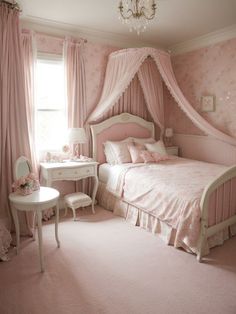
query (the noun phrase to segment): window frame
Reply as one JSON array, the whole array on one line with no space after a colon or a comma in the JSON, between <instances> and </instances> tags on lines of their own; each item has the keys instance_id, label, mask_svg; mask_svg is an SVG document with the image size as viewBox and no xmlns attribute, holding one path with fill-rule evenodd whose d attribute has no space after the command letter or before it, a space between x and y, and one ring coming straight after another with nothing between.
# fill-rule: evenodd
<instances>
[{"instance_id":1,"label":"window frame","mask_svg":"<svg viewBox=\"0 0 236 314\"><path fill-rule=\"evenodd\" d=\"M65 119L66 125L66 129L68 129L68 110L66 92L66 84L65 67L63 55L59 54L55 54L42 52L37 52L36 58L35 69L34 78L36 84L37 77L37 70L38 62L43 61L46 63L50 64L50 62L53 64L57 64L57 63L62 65L64 69L64 109L54 108L47 108L49 109L38 108L38 101L36 96L37 94L37 87L35 83L35 89L34 87L35 93L35 97L34 95L35 103L34 117L35 123L35 146L40 159L40 161L44 155L48 152L52 153L57 153L61 152L61 147L55 148L51 147L53 148L45 147L46 148L37 147L38 145L38 140L37 142L38 137L37 116L37 112L63 112Z\"/></svg>"}]
</instances>

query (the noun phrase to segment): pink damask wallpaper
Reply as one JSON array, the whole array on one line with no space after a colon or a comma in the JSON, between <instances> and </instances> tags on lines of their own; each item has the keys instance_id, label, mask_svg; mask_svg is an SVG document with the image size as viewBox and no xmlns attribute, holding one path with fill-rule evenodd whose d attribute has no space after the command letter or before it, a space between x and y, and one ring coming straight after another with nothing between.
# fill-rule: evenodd
<instances>
[{"instance_id":1,"label":"pink damask wallpaper","mask_svg":"<svg viewBox=\"0 0 236 314\"><path fill-rule=\"evenodd\" d=\"M100 98L104 81L106 68L107 63L109 54L119 49L111 46L94 43L88 42L84 48L84 55L86 71L86 75L87 97L87 110L89 114L96 106Z\"/></svg>"},{"instance_id":2,"label":"pink damask wallpaper","mask_svg":"<svg viewBox=\"0 0 236 314\"><path fill-rule=\"evenodd\" d=\"M172 59L173 68L178 82L185 96L199 113L214 126L229 135L236 136L236 38L224 42L190 52L175 56ZM173 127L176 133L193 134L202 134L202 132L192 124L192 123L180 109L167 91L165 91L165 106L166 126ZM205 95L213 95L215 102L215 111L206 113L201 111L201 97Z\"/></svg>"}]
</instances>

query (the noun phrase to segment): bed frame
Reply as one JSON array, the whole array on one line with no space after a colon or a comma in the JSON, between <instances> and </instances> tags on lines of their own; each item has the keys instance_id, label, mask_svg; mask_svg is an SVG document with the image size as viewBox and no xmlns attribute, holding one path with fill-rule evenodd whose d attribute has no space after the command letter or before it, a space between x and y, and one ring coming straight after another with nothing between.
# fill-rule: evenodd
<instances>
[{"instance_id":1,"label":"bed frame","mask_svg":"<svg viewBox=\"0 0 236 314\"><path fill-rule=\"evenodd\" d=\"M206 240L218 232L232 225L236 224L236 167L235 165L226 169L220 176L216 178L207 186L205 188L202 195L200 203L201 213L201 226L198 247L197 260L201 263L203 254L204 246ZM154 124L136 116L126 113L124 113L108 119L101 123L91 126L92 139L93 143L93 158L100 163L105 162L105 157L103 151L103 143L107 140L117 141L122 140L128 137L137 137L142 138L154 137ZM209 210L212 210L209 205L211 197L214 197L216 201L215 206L217 213L218 220L216 224L209 226L208 216ZM225 219L225 213L226 207L230 217Z\"/></svg>"}]
</instances>

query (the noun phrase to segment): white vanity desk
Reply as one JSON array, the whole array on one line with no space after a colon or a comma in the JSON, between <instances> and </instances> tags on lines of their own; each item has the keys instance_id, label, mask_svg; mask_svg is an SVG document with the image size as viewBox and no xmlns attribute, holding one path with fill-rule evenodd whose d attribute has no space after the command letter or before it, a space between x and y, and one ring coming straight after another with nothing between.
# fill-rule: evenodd
<instances>
[{"instance_id":1,"label":"white vanity desk","mask_svg":"<svg viewBox=\"0 0 236 314\"><path fill-rule=\"evenodd\" d=\"M98 186L98 182L97 169L98 163L93 161L94 162L74 161L68 161L70 162L54 163L40 163L41 169L41 176L47 186L51 187L53 181L71 180L76 181L89 177L94 177L94 182L92 196L92 208L94 208L95 199L97 191Z\"/></svg>"}]
</instances>

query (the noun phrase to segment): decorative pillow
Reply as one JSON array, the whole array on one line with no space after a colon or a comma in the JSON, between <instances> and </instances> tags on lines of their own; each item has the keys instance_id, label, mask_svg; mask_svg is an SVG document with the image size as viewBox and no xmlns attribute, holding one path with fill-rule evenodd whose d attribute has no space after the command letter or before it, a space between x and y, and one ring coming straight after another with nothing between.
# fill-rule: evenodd
<instances>
[{"instance_id":1,"label":"decorative pillow","mask_svg":"<svg viewBox=\"0 0 236 314\"><path fill-rule=\"evenodd\" d=\"M146 150L146 148L144 144L136 143L134 142L135 147L140 150Z\"/></svg>"},{"instance_id":2,"label":"decorative pillow","mask_svg":"<svg viewBox=\"0 0 236 314\"><path fill-rule=\"evenodd\" d=\"M129 148L130 155L131 157L132 163L143 163L144 160L143 159L140 155L142 150L143 145L138 145L141 147L133 146L135 145L131 146L131 145L127 148Z\"/></svg>"},{"instance_id":3,"label":"decorative pillow","mask_svg":"<svg viewBox=\"0 0 236 314\"><path fill-rule=\"evenodd\" d=\"M164 161L172 159L167 155L161 155L160 153L156 152L152 153L151 154L155 161L156 162Z\"/></svg>"},{"instance_id":4,"label":"decorative pillow","mask_svg":"<svg viewBox=\"0 0 236 314\"><path fill-rule=\"evenodd\" d=\"M151 144L153 143L146 143L145 145L148 151L152 152L156 152L162 155L167 155L167 154L164 144L160 139L159 141L156 141L158 142Z\"/></svg>"},{"instance_id":5,"label":"decorative pillow","mask_svg":"<svg viewBox=\"0 0 236 314\"><path fill-rule=\"evenodd\" d=\"M113 165L116 164L127 163L132 161L131 158L128 147L132 145L133 145L133 143L125 140L123 141L118 142L112 141L108 141L105 143L104 144L104 152L108 163Z\"/></svg>"},{"instance_id":6,"label":"decorative pillow","mask_svg":"<svg viewBox=\"0 0 236 314\"><path fill-rule=\"evenodd\" d=\"M145 163L155 162L155 160L152 155L152 153L146 150L142 151L141 150L140 156L143 160Z\"/></svg>"},{"instance_id":7,"label":"decorative pillow","mask_svg":"<svg viewBox=\"0 0 236 314\"><path fill-rule=\"evenodd\" d=\"M132 138L135 144L136 146L136 144L140 144L145 145L145 143L155 143L155 139L154 139L150 137L151 138Z\"/></svg>"}]
</instances>

